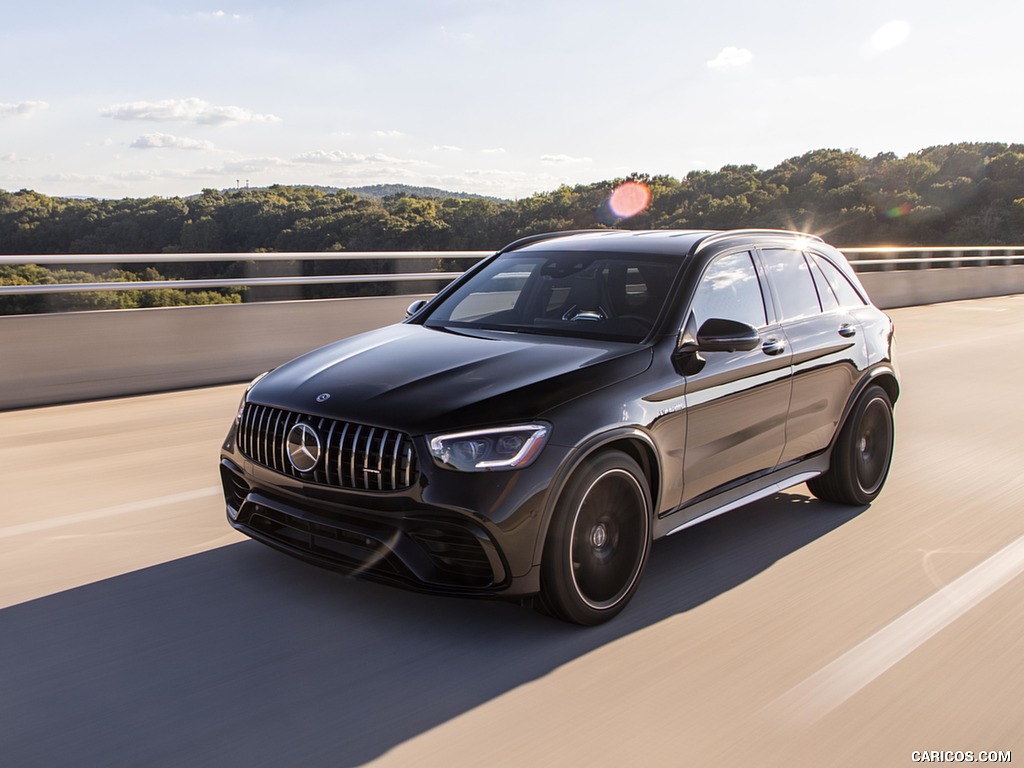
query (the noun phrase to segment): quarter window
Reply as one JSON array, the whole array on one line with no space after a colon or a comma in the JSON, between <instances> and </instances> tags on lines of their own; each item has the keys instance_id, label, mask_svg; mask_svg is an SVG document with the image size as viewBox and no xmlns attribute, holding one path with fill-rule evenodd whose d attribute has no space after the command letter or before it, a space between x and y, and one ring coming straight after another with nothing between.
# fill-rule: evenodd
<instances>
[{"instance_id":1,"label":"quarter window","mask_svg":"<svg viewBox=\"0 0 1024 768\"><path fill-rule=\"evenodd\" d=\"M828 312L839 308L839 303L816 261L812 259L810 261L812 275L818 294L823 312Z\"/></svg>"},{"instance_id":2,"label":"quarter window","mask_svg":"<svg viewBox=\"0 0 1024 768\"><path fill-rule=\"evenodd\" d=\"M828 260L814 254L815 263L820 267L837 298L841 306L863 306L865 302L859 293L845 276Z\"/></svg>"},{"instance_id":3,"label":"quarter window","mask_svg":"<svg viewBox=\"0 0 1024 768\"><path fill-rule=\"evenodd\" d=\"M789 320L820 313L821 307L809 267L802 252L785 249L768 249L763 252L766 267L776 294L781 305L781 313L784 319Z\"/></svg>"},{"instance_id":4,"label":"quarter window","mask_svg":"<svg viewBox=\"0 0 1024 768\"><path fill-rule=\"evenodd\" d=\"M749 252L740 252L719 257L712 261L702 277L693 302L693 313L697 328L707 319L716 318L735 320L746 323L756 328L766 325L765 309L759 281Z\"/></svg>"}]
</instances>

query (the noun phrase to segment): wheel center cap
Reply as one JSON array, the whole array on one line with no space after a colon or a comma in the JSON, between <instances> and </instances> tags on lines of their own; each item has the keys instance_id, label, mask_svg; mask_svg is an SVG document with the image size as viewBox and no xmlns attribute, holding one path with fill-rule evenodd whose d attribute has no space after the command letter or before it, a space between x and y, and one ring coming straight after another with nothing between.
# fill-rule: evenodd
<instances>
[{"instance_id":1,"label":"wheel center cap","mask_svg":"<svg viewBox=\"0 0 1024 768\"><path fill-rule=\"evenodd\" d=\"M608 540L608 534L605 526L603 523L597 525L592 529L590 539L592 546L596 549L600 549L604 547Z\"/></svg>"}]
</instances>

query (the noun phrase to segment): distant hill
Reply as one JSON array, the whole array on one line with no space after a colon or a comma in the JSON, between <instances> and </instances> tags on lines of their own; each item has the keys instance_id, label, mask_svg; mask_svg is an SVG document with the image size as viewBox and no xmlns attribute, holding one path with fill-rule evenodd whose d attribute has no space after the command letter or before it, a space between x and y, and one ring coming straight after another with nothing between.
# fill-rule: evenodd
<instances>
[{"instance_id":1,"label":"distant hill","mask_svg":"<svg viewBox=\"0 0 1024 768\"><path fill-rule=\"evenodd\" d=\"M413 186L402 184L379 184L359 187L349 187L345 190L364 198L379 199L400 194L419 197L469 199L487 199L501 201L501 199L478 194L448 191L433 187Z\"/></svg>"}]
</instances>

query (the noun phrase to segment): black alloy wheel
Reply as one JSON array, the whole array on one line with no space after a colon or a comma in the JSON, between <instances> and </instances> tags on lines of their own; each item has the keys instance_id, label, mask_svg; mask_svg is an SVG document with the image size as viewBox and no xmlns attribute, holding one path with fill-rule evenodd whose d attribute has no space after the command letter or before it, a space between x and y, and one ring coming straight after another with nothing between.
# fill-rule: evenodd
<instances>
[{"instance_id":1,"label":"black alloy wheel","mask_svg":"<svg viewBox=\"0 0 1024 768\"><path fill-rule=\"evenodd\" d=\"M542 569L542 599L545 607L560 618L583 625L599 624L618 614L633 596L648 558L651 539L651 503L646 478L634 460L618 451L608 451L586 462L571 478L558 503L546 543Z\"/></svg>"},{"instance_id":2,"label":"black alloy wheel","mask_svg":"<svg viewBox=\"0 0 1024 768\"><path fill-rule=\"evenodd\" d=\"M827 472L807 483L809 488L818 498L850 505L867 505L878 496L887 478L893 454L894 440L893 410L890 398L883 388L876 385L868 388L857 402L838 438L833 453L830 467Z\"/></svg>"}]
</instances>

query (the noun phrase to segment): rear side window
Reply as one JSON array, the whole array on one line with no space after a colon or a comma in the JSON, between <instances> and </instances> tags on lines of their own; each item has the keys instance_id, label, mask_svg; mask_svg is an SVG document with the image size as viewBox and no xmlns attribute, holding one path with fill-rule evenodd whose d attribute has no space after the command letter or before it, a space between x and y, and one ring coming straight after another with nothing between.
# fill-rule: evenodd
<instances>
[{"instance_id":1,"label":"rear side window","mask_svg":"<svg viewBox=\"0 0 1024 768\"><path fill-rule=\"evenodd\" d=\"M765 308L758 277L749 252L740 252L715 258L704 272L693 301L692 311L698 328L706 320L712 318L730 319L746 323L756 328L766 325Z\"/></svg>"},{"instance_id":2,"label":"rear side window","mask_svg":"<svg viewBox=\"0 0 1024 768\"><path fill-rule=\"evenodd\" d=\"M841 271L827 259L814 253L813 257L816 263L821 269L841 306L862 306L866 303L851 283Z\"/></svg>"},{"instance_id":3,"label":"rear side window","mask_svg":"<svg viewBox=\"0 0 1024 768\"><path fill-rule=\"evenodd\" d=\"M781 313L784 319L791 320L821 312L821 307L809 266L802 252L786 249L767 249L762 252L767 271L781 306Z\"/></svg>"}]
</instances>

